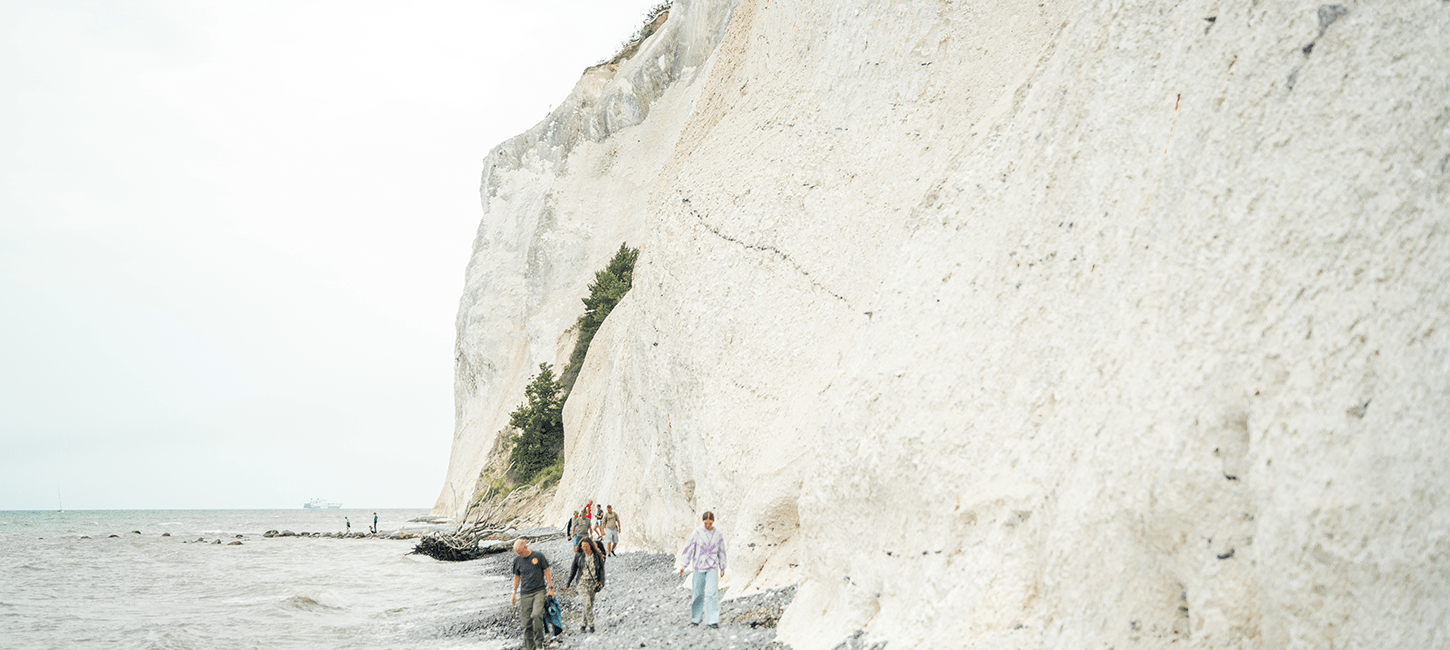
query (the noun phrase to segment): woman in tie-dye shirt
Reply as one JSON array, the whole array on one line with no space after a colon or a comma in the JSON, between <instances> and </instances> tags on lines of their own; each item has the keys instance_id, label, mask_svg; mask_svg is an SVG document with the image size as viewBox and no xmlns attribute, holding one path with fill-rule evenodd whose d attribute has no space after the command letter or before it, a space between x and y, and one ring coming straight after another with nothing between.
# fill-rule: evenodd
<instances>
[{"instance_id":1,"label":"woman in tie-dye shirt","mask_svg":"<svg viewBox=\"0 0 1450 650\"><path fill-rule=\"evenodd\" d=\"M719 575L726 569L727 555L725 538L722 532L714 527L715 518L712 512L706 511L702 518L702 526L695 529L690 535L676 563L679 574L683 576L687 569L693 572L693 597L691 607L691 625L698 625L702 622L713 628L718 628L719 618L719 598L718 583Z\"/></svg>"}]
</instances>

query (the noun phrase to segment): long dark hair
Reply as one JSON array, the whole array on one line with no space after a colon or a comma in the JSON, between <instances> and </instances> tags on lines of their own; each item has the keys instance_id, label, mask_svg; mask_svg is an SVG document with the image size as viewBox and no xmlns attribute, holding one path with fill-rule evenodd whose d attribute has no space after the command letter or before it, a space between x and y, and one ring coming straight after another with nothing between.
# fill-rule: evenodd
<instances>
[{"instance_id":1,"label":"long dark hair","mask_svg":"<svg viewBox=\"0 0 1450 650\"><path fill-rule=\"evenodd\" d=\"M580 539L576 546L575 550L576 554L584 553L584 544L590 544L590 553L602 560L603 556L601 545L586 535Z\"/></svg>"}]
</instances>

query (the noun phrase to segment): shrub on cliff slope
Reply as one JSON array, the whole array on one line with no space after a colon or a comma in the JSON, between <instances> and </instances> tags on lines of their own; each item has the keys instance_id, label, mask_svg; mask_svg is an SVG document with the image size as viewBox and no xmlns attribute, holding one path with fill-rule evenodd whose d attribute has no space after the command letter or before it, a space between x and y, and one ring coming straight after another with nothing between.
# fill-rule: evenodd
<instances>
[{"instance_id":1,"label":"shrub on cliff slope","mask_svg":"<svg viewBox=\"0 0 1450 650\"><path fill-rule=\"evenodd\" d=\"M539 372L526 388L526 403L510 414L510 424L516 431L510 442L511 446L509 456L516 476L524 482L535 482L537 475L557 462L564 442L562 421L563 393L563 383L556 380L550 364L541 363Z\"/></svg>"},{"instance_id":2,"label":"shrub on cliff slope","mask_svg":"<svg viewBox=\"0 0 1450 650\"><path fill-rule=\"evenodd\" d=\"M632 276L639 249L629 247L623 242L616 254L603 271L596 272L595 281L589 285L590 295L583 299L586 310L577 322L578 338L569 362L561 376L566 392L572 389L595 333L614 307L632 287Z\"/></svg>"}]
</instances>

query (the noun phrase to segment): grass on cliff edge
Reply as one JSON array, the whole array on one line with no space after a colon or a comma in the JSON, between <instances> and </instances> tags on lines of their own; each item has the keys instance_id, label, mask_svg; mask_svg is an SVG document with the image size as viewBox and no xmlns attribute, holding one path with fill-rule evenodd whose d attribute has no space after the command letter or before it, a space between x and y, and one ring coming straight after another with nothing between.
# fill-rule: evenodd
<instances>
[{"instance_id":1,"label":"grass on cliff edge","mask_svg":"<svg viewBox=\"0 0 1450 650\"><path fill-rule=\"evenodd\" d=\"M619 63L633 57L638 51L642 43L655 33L667 18L674 0L667 0L657 4L645 12L643 24L627 39L620 45L620 49L613 57L601 61L593 67Z\"/></svg>"}]
</instances>

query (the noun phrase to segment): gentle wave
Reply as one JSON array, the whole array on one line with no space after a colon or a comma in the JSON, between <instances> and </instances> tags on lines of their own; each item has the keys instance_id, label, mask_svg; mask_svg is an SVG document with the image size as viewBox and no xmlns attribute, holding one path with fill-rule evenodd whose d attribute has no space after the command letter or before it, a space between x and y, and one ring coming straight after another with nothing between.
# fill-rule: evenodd
<instances>
[{"instance_id":1,"label":"gentle wave","mask_svg":"<svg viewBox=\"0 0 1450 650\"><path fill-rule=\"evenodd\" d=\"M130 647L139 650L196 650L207 646L204 641L195 634L177 626L167 626L161 629L153 629L160 626L148 626L149 629L141 629L142 638L135 641Z\"/></svg>"},{"instance_id":2,"label":"gentle wave","mask_svg":"<svg viewBox=\"0 0 1450 650\"><path fill-rule=\"evenodd\" d=\"M235 532L273 529L318 530L333 525L334 514L298 511L106 511L85 513L5 512L4 520L16 534L1 536L0 578L0 647L190 650L300 650L304 649L365 650L400 647L416 650L456 649L459 640L439 637L440 631L492 604L507 605L507 578L480 574L475 563L441 563L410 554L412 541L319 539L267 539L257 534L235 541ZM379 511L381 528L394 531L427 510ZM495 644L469 640L465 648L490 650ZM188 543L202 536L207 544Z\"/></svg>"},{"instance_id":3,"label":"gentle wave","mask_svg":"<svg viewBox=\"0 0 1450 650\"><path fill-rule=\"evenodd\" d=\"M297 609L307 611L330 610L337 610L344 609L346 606L326 604L308 596L302 595L297 595L286 599L283 604L286 608Z\"/></svg>"}]
</instances>

